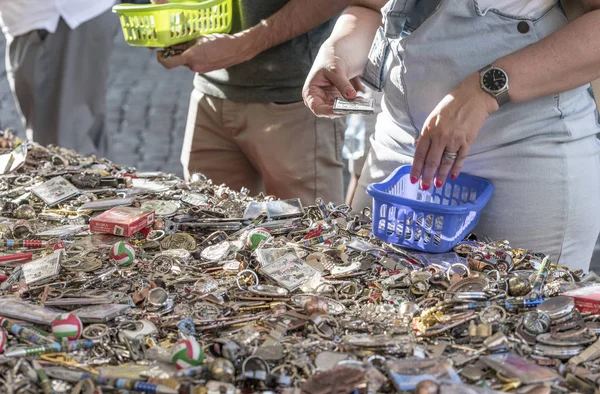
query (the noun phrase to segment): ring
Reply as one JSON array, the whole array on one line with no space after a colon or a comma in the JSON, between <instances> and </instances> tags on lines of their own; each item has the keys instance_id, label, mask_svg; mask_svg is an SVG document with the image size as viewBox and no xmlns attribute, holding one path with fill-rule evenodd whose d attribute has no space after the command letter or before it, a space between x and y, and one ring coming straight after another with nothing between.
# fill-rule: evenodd
<instances>
[{"instance_id":1,"label":"ring","mask_svg":"<svg viewBox=\"0 0 600 394\"><path fill-rule=\"evenodd\" d=\"M83 330L82 335L84 338L89 339L100 339L108 335L109 331L109 328L104 324L91 324Z\"/></svg>"},{"instance_id":2,"label":"ring","mask_svg":"<svg viewBox=\"0 0 600 394\"><path fill-rule=\"evenodd\" d=\"M444 149L443 158L448 160L450 161L454 161L457 159L458 155L457 151L456 153L447 152L449 151L445 150Z\"/></svg>"},{"instance_id":3,"label":"ring","mask_svg":"<svg viewBox=\"0 0 600 394\"><path fill-rule=\"evenodd\" d=\"M461 275L461 279L464 275L464 277L468 277L472 274L468 266L462 263L452 263L446 272L446 277L449 283L451 281L452 273L454 267L461 267L465 272Z\"/></svg>"},{"instance_id":4,"label":"ring","mask_svg":"<svg viewBox=\"0 0 600 394\"><path fill-rule=\"evenodd\" d=\"M239 289L245 291L246 289L241 286L240 283L241 276L244 274L251 274L255 280L257 286L259 283L259 278L257 274L253 271L249 269L244 269L238 273L235 280L236 280L236 283Z\"/></svg>"},{"instance_id":5,"label":"ring","mask_svg":"<svg viewBox=\"0 0 600 394\"><path fill-rule=\"evenodd\" d=\"M165 231L161 230L153 230L146 236L146 240L149 241L159 241L166 237Z\"/></svg>"}]
</instances>

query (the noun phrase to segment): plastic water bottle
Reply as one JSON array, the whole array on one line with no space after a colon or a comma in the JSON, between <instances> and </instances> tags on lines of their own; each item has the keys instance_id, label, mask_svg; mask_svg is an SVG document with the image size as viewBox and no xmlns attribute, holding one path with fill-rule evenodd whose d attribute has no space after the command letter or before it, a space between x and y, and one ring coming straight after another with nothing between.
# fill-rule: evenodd
<instances>
[{"instance_id":1,"label":"plastic water bottle","mask_svg":"<svg viewBox=\"0 0 600 394\"><path fill-rule=\"evenodd\" d=\"M360 158L365 154L365 139L366 127L364 117L360 115L353 115L355 114L347 116L347 127L345 133L345 141L342 152L343 158L351 162Z\"/></svg>"}]
</instances>

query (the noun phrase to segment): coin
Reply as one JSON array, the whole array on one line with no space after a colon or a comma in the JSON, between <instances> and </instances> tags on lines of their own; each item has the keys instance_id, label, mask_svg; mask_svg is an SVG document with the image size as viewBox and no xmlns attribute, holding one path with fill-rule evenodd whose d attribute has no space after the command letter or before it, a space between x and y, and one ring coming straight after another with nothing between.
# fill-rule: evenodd
<instances>
[{"instance_id":1,"label":"coin","mask_svg":"<svg viewBox=\"0 0 600 394\"><path fill-rule=\"evenodd\" d=\"M545 333L549 330L551 323L551 319L549 315L543 312L539 311L533 311L527 313L524 318L523 322L523 326L526 331L532 335L536 335Z\"/></svg>"},{"instance_id":2,"label":"coin","mask_svg":"<svg viewBox=\"0 0 600 394\"><path fill-rule=\"evenodd\" d=\"M82 258L78 257L74 257L66 260L61 263L61 268L63 268L67 270L74 270L82 264L84 260Z\"/></svg>"},{"instance_id":3,"label":"coin","mask_svg":"<svg viewBox=\"0 0 600 394\"><path fill-rule=\"evenodd\" d=\"M508 284L508 291L511 296L524 296L528 294L531 290L531 285L530 281L526 278L518 276L514 276L509 279Z\"/></svg>"},{"instance_id":4,"label":"coin","mask_svg":"<svg viewBox=\"0 0 600 394\"><path fill-rule=\"evenodd\" d=\"M600 335L600 322L588 322L587 321L586 326L591 333L598 335Z\"/></svg>"},{"instance_id":5,"label":"coin","mask_svg":"<svg viewBox=\"0 0 600 394\"><path fill-rule=\"evenodd\" d=\"M185 233L174 233L164 238L161 242L161 247L164 249L184 249L188 251L192 251L195 250L197 245L194 237L189 234Z\"/></svg>"},{"instance_id":6,"label":"coin","mask_svg":"<svg viewBox=\"0 0 600 394\"><path fill-rule=\"evenodd\" d=\"M77 258L72 259L73 263L70 267L68 265L67 269L74 271L85 272L85 273L95 271L101 268L103 264L102 260L98 259L94 257L86 256L82 256ZM81 264L76 264L77 260Z\"/></svg>"},{"instance_id":7,"label":"coin","mask_svg":"<svg viewBox=\"0 0 600 394\"><path fill-rule=\"evenodd\" d=\"M145 211L154 211L156 216L160 216L165 217L171 216L175 214L179 208L179 204L175 202L171 201L159 200L150 200L142 203L140 208Z\"/></svg>"},{"instance_id":8,"label":"coin","mask_svg":"<svg viewBox=\"0 0 600 394\"><path fill-rule=\"evenodd\" d=\"M597 340L597 336L589 332L576 337L561 339L557 339L550 333L541 334L536 337L536 340L540 343L544 345L553 346L581 346L591 344Z\"/></svg>"},{"instance_id":9,"label":"coin","mask_svg":"<svg viewBox=\"0 0 600 394\"><path fill-rule=\"evenodd\" d=\"M28 205L20 205L14 212L14 217L18 219L32 219L36 217L36 213L34 208L32 206Z\"/></svg>"},{"instance_id":10,"label":"coin","mask_svg":"<svg viewBox=\"0 0 600 394\"><path fill-rule=\"evenodd\" d=\"M468 277L458 281L453 285L448 288L444 296L444 300L450 300L453 298L453 294L460 292L483 291L489 284L487 280L482 277Z\"/></svg>"},{"instance_id":11,"label":"coin","mask_svg":"<svg viewBox=\"0 0 600 394\"><path fill-rule=\"evenodd\" d=\"M544 312L550 316L552 320L557 320L569 315L575 308L575 304L574 299L566 296L560 296L553 298L546 300L537 307L538 310Z\"/></svg>"},{"instance_id":12,"label":"coin","mask_svg":"<svg viewBox=\"0 0 600 394\"><path fill-rule=\"evenodd\" d=\"M12 230L8 224L0 224L0 238L8 239L13 238L13 235Z\"/></svg>"},{"instance_id":13,"label":"coin","mask_svg":"<svg viewBox=\"0 0 600 394\"><path fill-rule=\"evenodd\" d=\"M204 194L184 192L181 197L181 201L187 204L194 206L201 206L207 204L209 200L208 196L204 195Z\"/></svg>"},{"instance_id":14,"label":"coin","mask_svg":"<svg viewBox=\"0 0 600 394\"><path fill-rule=\"evenodd\" d=\"M162 254L155 256L151 263L153 271L165 274L170 272L172 268L175 261L173 257L167 255Z\"/></svg>"},{"instance_id":15,"label":"coin","mask_svg":"<svg viewBox=\"0 0 600 394\"><path fill-rule=\"evenodd\" d=\"M228 241L224 241L217 244L209 246L202 250L200 256L203 260L211 262L215 262L219 261L223 259L228 255L232 248L232 243Z\"/></svg>"},{"instance_id":16,"label":"coin","mask_svg":"<svg viewBox=\"0 0 600 394\"><path fill-rule=\"evenodd\" d=\"M173 258L180 263L186 264L190 261L191 257L191 252L185 249L170 249L162 252L161 255L165 255Z\"/></svg>"},{"instance_id":17,"label":"coin","mask_svg":"<svg viewBox=\"0 0 600 394\"><path fill-rule=\"evenodd\" d=\"M151 289L148 293L146 300L148 304L152 307L158 308L163 307L166 303L168 299L168 293L163 288L157 287L158 288Z\"/></svg>"},{"instance_id":18,"label":"coin","mask_svg":"<svg viewBox=\"0 0 600 394\"><path fill-rule=\"evenodd\" d=\"M500 323L504 323L506 316L506 310L501 307L496 305L492 305L484 309L480 312L479 317L482 323L485 324Z\"/></svg>"},{"instance_id":19,"label":"coin","mask_svg":"<svg viewBox=\"0 0 600 394\"><path fill-rule=\"evenodd\" d=\"M540 355L550 357L555 357L559 359L568 359L581 353L584 348L580 346L550 346L541 344L537 344L533 349L534 353Z\"/></svg>"}]
</instances>

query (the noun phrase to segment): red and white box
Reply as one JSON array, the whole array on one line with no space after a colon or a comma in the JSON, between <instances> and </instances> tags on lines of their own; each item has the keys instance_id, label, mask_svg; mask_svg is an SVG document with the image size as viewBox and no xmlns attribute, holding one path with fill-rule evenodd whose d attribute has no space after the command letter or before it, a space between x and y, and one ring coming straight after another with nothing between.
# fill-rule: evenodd
<instances>
[{"instance_id":1,"label":"red and white box","mask_svg":"<svg viewBox=\"0 0 600 394\"><path fill-rule=\"evenodd\" d=\"M97 233L111 234L115 235L128 237L136 233L144 228L153 224L155 220L155 211L144 211L138 208L124 207L115 207L97 216L90 219L90 231Z\"/></svg>"},{"instance_id":2,"label":"red and white box","mask_svg":"<svg viewBox=\"0 0 600 394\"><path fill-rule=\"evenodd\" d=\"M584 287L578 289L567 291L561 295L572 297L575 301L575 305L578 310L582 312L589 312L593 314L600 314L600 284Z\"/></svg>"}]
</instances>

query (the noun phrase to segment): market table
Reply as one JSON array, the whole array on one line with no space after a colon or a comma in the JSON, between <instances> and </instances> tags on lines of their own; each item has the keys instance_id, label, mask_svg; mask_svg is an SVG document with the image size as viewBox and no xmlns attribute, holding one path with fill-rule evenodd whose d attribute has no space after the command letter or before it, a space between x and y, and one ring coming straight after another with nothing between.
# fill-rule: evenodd
<instances>
[{"instance_id":1,"label":"market table","mask_svg":"<svg viewBox=\"0 0 600 394\"><path fill-rule=\"evenodd\" d=\"M171 174L141 171L55 147L28 146L15 138L0 159L0 250L0 393L91 393L102 392L203 393L265 392L344 393L414 392L418 393L569 392L594 393L600 380L600 306L600 278L592 273L574 272L556 265L549 256L511 247L506 241L481 239L472 234L447 253L428 254L385 243L373 236L370 209L355 213L347 205L335 205L319 200L304 208L299 200L280 201L266 195L250 196L247 190L231 190L196 173L188 183Z\"/></svg>"}]
</instances>

